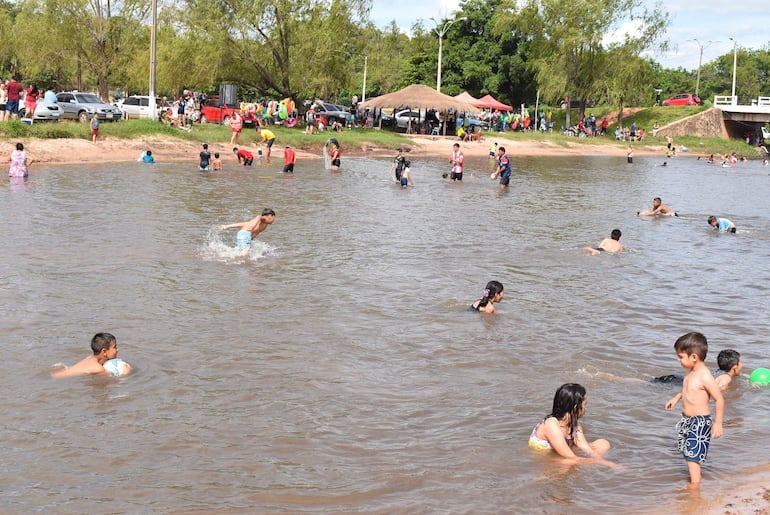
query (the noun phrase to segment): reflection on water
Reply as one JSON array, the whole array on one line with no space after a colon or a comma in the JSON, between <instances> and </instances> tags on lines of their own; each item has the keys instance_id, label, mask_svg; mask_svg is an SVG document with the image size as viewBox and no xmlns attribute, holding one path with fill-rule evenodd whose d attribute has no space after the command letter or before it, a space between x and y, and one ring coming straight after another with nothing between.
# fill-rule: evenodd
<instances>
[{"instance_id":1,"label":"reflection on water","mask_svg":"<svg viewBox=\"0 0 770 515\"><path fill-rule=\"evenodd\" d=\"M0 203L6 257L0 266L3 414L0 482L5 486L0 511L115 512L209 511L222 513L285 512L651 512L662 506L689 507L681 492L688 471L675 449L674 427L679 415L662 409L674 387L596 377L595 371L640 379L680 372L672 342L686 331L701 330L710 339L709 367L723 347L740 350L747 370L768 365L768 255L770 232L767 173L757 162L726 169L679 157L663 169L655 158L638 158L632 166L617 158L543 158L515 158L510 191L501 192L489 178L487 160L469 161L462 185L441 180L446 160L412 159L415 187L403 190L388 177L389 160L345 159L340 175L325 172L321 161L298 163L295 178L282 177L279 164L205 175L180 164L39 167L23 189L9 184ZM744 468L770 462L768 390L752 387L744 377L727 394L725 437L712 443L703 489L705 500L739 482ZM584 383L591 399L584 425L589 438L606 437L614 444L609 457L625 468L561 468L550 456L529 452L526 442L534 424L548 412L555 388L569 380ZM95 331L115 332L122 357L137 369L136 375L117 381L47 379L48 367L82 358ZM277 218L245 259L234 255L234 231L220 233L215 226L256 216L264 206L276 209ZM466 310L491 278L505 283L506 297L493 317ZM598 243L616 226L623 231L624 254L589 257L578 249ZM678 211L681 218L636 218L656 195ZM738 235L717 235L705 222L709 214L728 217L738 225Z\"/></svg>"}]
</instances>

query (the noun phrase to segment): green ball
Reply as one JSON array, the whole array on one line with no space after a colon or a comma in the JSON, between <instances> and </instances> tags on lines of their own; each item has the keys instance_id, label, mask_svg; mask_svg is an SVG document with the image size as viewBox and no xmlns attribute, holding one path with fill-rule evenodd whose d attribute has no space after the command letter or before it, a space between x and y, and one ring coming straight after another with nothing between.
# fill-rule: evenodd
<instances>
[{"instance_id":1,"label":"green ball","mask_svg":"<svg viewBox=\"0 0 770 515\"><path fill-rule=\"evenodd\" d=\"M751 373L750 378L751 382L763 385L770 384L770 370L763 368L757 368Z\"/></svg>"}]
</instances>

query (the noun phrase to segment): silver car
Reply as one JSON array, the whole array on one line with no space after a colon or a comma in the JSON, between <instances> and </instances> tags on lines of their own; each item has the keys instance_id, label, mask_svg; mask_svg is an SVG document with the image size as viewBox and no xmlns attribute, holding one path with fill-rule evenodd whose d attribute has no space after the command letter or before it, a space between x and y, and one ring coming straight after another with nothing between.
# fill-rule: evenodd
<instances>
[{"instance_id":1,"label":"silver car","mask_svg":"<svg viewBox=\"0 0 770 515\"><path fill-rule=\"evenodd\" d=\"M34 121L56 121L60 120L63 114L63 110L55 103L47 103L41 100L37 103L33 118ZM22 108L19 113L19 118L24 118L28 117L25 108Z\"/></svg>"},{"instance_id":2,"label":"silver car","mask_svg":"<svg viewBox=\"0 0 770 515\"><path fill-rule=\"evenodd\" d=\"M88 122L93 116L96 113L100 121L116 121L121 120L123 115L120 109L116 106L103 102L98 96L91 94L74 91L72 92L63 92L56 95L57 99L57 103L63 111L62 118L79 120L82 122Z\"/></svg>"}]
</instances>

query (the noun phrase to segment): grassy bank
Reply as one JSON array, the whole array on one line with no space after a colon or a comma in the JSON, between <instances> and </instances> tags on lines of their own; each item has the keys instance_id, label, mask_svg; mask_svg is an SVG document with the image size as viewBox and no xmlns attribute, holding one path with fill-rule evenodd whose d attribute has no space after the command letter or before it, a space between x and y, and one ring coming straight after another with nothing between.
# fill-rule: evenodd
<instances>
[{"instance_id":1,"label":"grassy bank","mask_svg":"<svg viewBox=\"0 0 770 515\"><path fill-rule=\"evenodd\" d=\"M277 137L277 146L290 145L294 148L318 153L328 138L335 137L347 151L371 146L393 148L412 142L405 135L386 130L353 130L336 133L305 135L302 128L270 127ZM231 135L229 127L214 124L196 125L189 131L184 131L147 120L132 120L113 123L100 123L100 136L127 139L137 139L150 137L173 138L196 143L228 143ZM54 139L67 138L90 139L89 125L71 121L52 123L36 123L30 126L18 121L0 122L0 139L11 142L31 138ZM656 121L662 126L677 119L694 114L704 108L672 107L657 107L643 110L624 118L624 124L629 125L633 122L648 132L645 141L634 143L635 149L655 151L666 144L664 138L651 136L651 127ZM554 133L527 132L485 133L485 139L502 143L509 140L516 141L548 142L566 147L583 144L625 147L628 143L616 141L610 134L615 134L612 126L605 137L581 138ZM756 149L739 140L724 140L720 138L704 138L687 136L675 138L676 148L687 147L690 153L700 155L734 153L754 159L759 156ZM241 144L254 146L262 137L253 129L244 129L240 139ZM554 127L563 125L564 110L554 111ZM590 111L599 119L610 111L605 108L595 108ZM573 109L573 118L578 115Z\"/></svg>"}]
</instances>

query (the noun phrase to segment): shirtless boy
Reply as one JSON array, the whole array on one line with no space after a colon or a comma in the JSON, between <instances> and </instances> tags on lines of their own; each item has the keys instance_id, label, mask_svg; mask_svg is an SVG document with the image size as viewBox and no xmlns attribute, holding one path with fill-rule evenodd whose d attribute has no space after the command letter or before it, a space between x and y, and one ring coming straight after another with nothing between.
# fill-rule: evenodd
<instances>
[{"instance_id":1,"label":"shirtless boy","mask_svg":"<svg viewBox=\"0 0 770 515\"><path fill-rule=\"evenodd\" d=\"M58 378L88 375L107 375L103 365L107 361L117 357L118 352L116 339L111 333L98 333L92 338L91 345L93 355L89 356L72 366L52 372L51 377Z\"/></svg>"},{"instance_id":2,"label":"shirtless boy","mask_svg":"<svg viewBox=\"0 0 770 515\"><path fill-rule=\"evenodd\" d=\"M609 238L603 239L597 247L584 247L585 251L589 252L593 255L598 255L602 252L616 253L623 250L623 245L618 242L621 236L621 231L618 229L613 229Z\"/></svg>"},{"instance_id":3,"label":"shirtless boy","mask_svg":"<svg viewBox=\"0 0 770 515\"><path fill-rule=\"evenodd\" d=\"M679 216L669 207L661 203L661 199L657 196L653 201L652 209L648 211L637 212L637 216L651 216L658 215L675 216Z\"/></svg>"},{"instance_id":4,"label":"shirtless boy","mask_svg":"<svg viewBox=\"0 0 770 515\"><path fill-rule=\"evenodd\" d=\"M223 230L235 228L239 229L236 238L237 248L243 256L248 254L252 240L260 233L267 229L268 226L274 222L275 218L275 213L272 209L264 208L261 215L249 221L219 226L219 230Z\"/></svg>"},{"instance_id":5,"label":"shirtless boy","mask_svg":"<svg viewBox=\"0 0 770 515\"><path fill-rule=\"evenodd\" d=\"M680 337L675 343L674 348L682 367L688 370L683 382L682 392L670 400L665 407L669 411L682 399L682 417L677 426L679 439L678 446L688 465L691 486L698 486L701 481L701 465L706 459L711 437L718 438L723 434L722 424L724 412L724 401L720 388L704 362L708 349L706 337L699 332L690 332ZM715 404L715 416L712 424L709 402L713 397Z\"/></svg>"}]
</instances>

